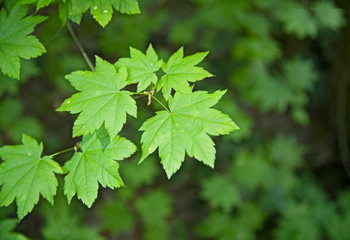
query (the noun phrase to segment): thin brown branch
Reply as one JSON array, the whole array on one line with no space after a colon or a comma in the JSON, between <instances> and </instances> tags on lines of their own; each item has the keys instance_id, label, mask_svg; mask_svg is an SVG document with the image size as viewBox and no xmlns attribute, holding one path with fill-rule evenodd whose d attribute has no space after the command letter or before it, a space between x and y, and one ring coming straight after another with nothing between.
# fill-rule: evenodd
<instances>
[{"instance_id":1,"label":"thin brown branch","mask_svg":"<svg viewBox=\"0 0 350 240\"><path fill-rule=\"evenodd\" d=\"M94 65L92 63L83 47L76 35L69 21L67 21L67 25L66 23L69 32L79 50L80 51L82 56L92 71L95 71Z\"/></svg>"}]
</instances>

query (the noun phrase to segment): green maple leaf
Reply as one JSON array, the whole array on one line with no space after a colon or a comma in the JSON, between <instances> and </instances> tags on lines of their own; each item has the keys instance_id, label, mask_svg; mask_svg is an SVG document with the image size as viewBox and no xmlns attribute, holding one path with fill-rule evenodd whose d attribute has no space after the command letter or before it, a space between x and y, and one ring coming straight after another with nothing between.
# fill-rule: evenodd
<instances>
[{"instance_id":1,"label":"green maple leaf","mask_svg":"<svg viewBox=\"0 0 350 240\"><path fill-rule=\"evenodd\" d=\"M37 5L36 10L38 11L40 9L49 5L53 2L55 1L53 0L38 0L37 3Z\"/></svg>"},{"instance_id":2,"label":"green maple leaf","mask_svg":"<svg viewBox=\"0 0 350 240\"><path fill-rule=\"evenodd\" d=\"M112 3L116 1L113 0L93 0L90 9L94 19L103 27L105 27L110 21L112 17L113 11Z\"/></svg>"},{"instance_id":3,"label":"green maple leaf","mask_svg":"<svg viewBox=\"0 0 350 240\"><path fill-rule=\"evenodd\" d=\"M83 13L89 9L92 3L92 0L68 0L69 6L69 15L73 16L75 15L79 15ZM64 4L66 1L67 0L63 0Z\"/></svg>"},{"instance_id":4,"label":"green maple leaf","mask_svg":"<svg viewBox=\"0 0 350 240\"><path fill-rule=\"evenodd\" d=\"M104 28L110 21L112 17L113 13L113 8L122 13L131 14L139 14L140 12L139 6L137 0L71 0L69 1L64 1L66 10L69 17L76 22L79 23L81 18L82 14L90 8L90 12L94 19Z\"/></svg>"},{"instance_id":5,"label":"green maple leaf","mask_svg":"<svg viewBox=\"0 0 350 240\"><path fill-rule=\"evenodd\" d=\"M207 135L218 135L227 134L232 131L239 129L235 123L226 115L216 110L209 107L214 106L226 91L217 91L213 94L209 94L204 91L199 91L191 94L185 94L177 92L174 97L169 99L170 111L160 111L153 117L147 120L139 129L145 131L141 137L142 149L142 156L140 162L142 162L145 158L159 147L159 155L161 158L161 162L169 178L179 169L185 157L185 153L214 168L215 152L214 141Z\"/></svg>"},{"instance_id":6,"label":"green maple leaf","mask_svg":"<svg viewBox=\"0 0 350 240\"><path fill-rule=\"evenodd\" d=\"M55 1L53 0L20 0L16 1L16 3L17 5L28 4L36 3L36 11L38 11L40 9L49 5L53 2Z\"/></svg>"},{"instance_id":7,"label":"green maple leaf","mask_svg":"<svg viewBox=\"0 0 350 240\"><path fill-rule=\"evenodd\" d=\"M158 80L156 73L160 68L162 64L162 60L158 60L158 56L150 44L145 55L140 51L134 48L130 47L130 54L131 58L122 58L118 60L115 64L115 66L120 67L124 65L128 68L128 81L131 83L138 83L137 91L140 92L146 89L151 83L156 84Z\"/></svg>"},{"instance_id":8,"label":"green maple leaf","mask_svg":"<svg viewBox=\"0 0 350 240\"><path fill-rule=\"evenodd\" d=\"M105 26L109 23L112 17L113 11L113 7L117 10L123 13L132 14L136 14L140 13L140 12L137 0L92 0L91 7L90 6L91 12L91 13L95 19L100 25L104 27Z\"/></svg>"},{"instance_id":9,"label":"green maple leaf","mask_svg":"<svg viewBox=\"0 0 350 240\"><path fill-rule=\"evenodd\" d=\"M75 193L80 200L89 207L90 207L97 197L99 183L104 187L108 187L112 189L124 186L124 184L118 172L119 164L114 160L122 160L128 157L135 152L136 148L135 145L128 140L116 135L110 143L108 134L100 130L91 135L84 136L81 144L82 152L77 153L67 162L65 164L63 168L68 173L65 178L64 188L64 192L70 202Z\"/></svg>"},{"instance_id":10,"label":"green maple leaf","mask_svg":"<svg viewBox=\"0 0 350 240\"><path fill-rule=\"evenodd\" d=\"M3 73L14 78L19 79L20 69L20 58L27 59L34 58L39 56L46 52L44 47L35 36L29 34L33 32L35 26L44 21L47 17L39 16L33 16L25 17L28 8L21 6L14 6L8 15L3 7L1 10L0 15L0 68Z\"/></svg>"},{"instance_id":11,"label":"green maple leaf","mask_svg":"<svg viewBox=\"0 0 350 240\"><path fill-rule=\"evenodd\" d=\"M34 206L39 200L39 193L53 205L53 197L56 193L57 184L57 180L54 173L62 173L61 167L49 156L41 157L43 149L42 143L38 144L35 140L24 134L23 135L22 139L23 145L11 146L5 146L0 149L0 156L4 161L0 166L0 183L2 186L0 194L0 206L8 206L16 198L18 208L17 213L20 220L35 207Z\"/></svg>"},{"instance_id":12,"label":"green maple leaf","mask_svg":"<svg viewBox=\"0 0 350 240\"><path fill-rule=\"evenodd\" d=\"M28 238L27 238L21 234L13 232L11 231L16 227L17 221L14 219L5 219L0 222L0 239L3 240L28 240Z\"/></svg>"},{"instance_id":13,"label":"green maple leaf","mask_svg":"<svg viewBox=\"0 0 350 240\"><path fill-rule=\"evenodd\" d=\"M116 9L122 13L131 14L139 14L140 12L139 5L137 0L116 0L113 5L115 9Z\"/></svg>"},{"instance_id":14,"label":"green maple leaf","mask_svg":"<svg viewBox=\"0 0 350 240\"><path fill-rule=\"evenodd\" d=\"M127 80L127 70L124 66L119 69L118 73L113 65L105 61L98 57L96 57L96 72L86 71L76 71L66 77L70 82L80 92L75 94L70 98L66 99L58 111L68 111L71 113L80 113L74 124L73 131L73 136L85 135L93 132L101 127L104 122L105 126L112 140L122 128L124 123L126 122L126 115L127 113L135 117L137 113L136 101L130 96L133 93L121 90L128 84Z\"/></svg>"},{"instance_id":15,"label":"green maple leaf","mask_svg":"<svg viewBox=\"0 0 350 240\"><path fill-rule=\"evenodd\" d=\"M166 74L162 76L157 85L158 92L161 89L166 100L168 100L171 95L171 90L173 89L182 93L191 93L192 89L188 82L195 82L204 79L204 78L214 76L202 68L194 66L199 63L206 57L209 52L202 52L183 58L183 48L181 48L176 52L169 58L168 62L163 64L162 69Z\"/></svg>"}]
</instances>

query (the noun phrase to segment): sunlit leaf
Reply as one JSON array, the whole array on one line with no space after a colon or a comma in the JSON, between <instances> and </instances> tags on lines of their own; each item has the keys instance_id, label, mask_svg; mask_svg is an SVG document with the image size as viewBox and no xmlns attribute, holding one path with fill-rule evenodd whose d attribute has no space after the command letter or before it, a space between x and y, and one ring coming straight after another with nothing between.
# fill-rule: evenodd
<instances>
[{"instance_id":1,"label":"sunlit leaf","mask_svg":"<svg viewBox=\"0 0 350 240\"><path fill-rule=\"evenodd\" d=\"M28 8L21 6L16 6L7 14L4 8L1 9L0 16L0 68L3 73L14 78L19 79L20 73L20 58L27 59L34 58L39 56L46 52L44 47L35 36L27 34L32 33L36 25L44 21L47 17L37 16L33 16L25 17Z\"/></svg>"},{"instance_id":2,"label":"sunlit leaf","mask_svg":"<svg viewBox=\"0 0 350 240\"><path fill-rule=\"evenodd\" d=\"M144 131L141 139L142 145L142 156L140 162L142 162L145 158L159 147L159 155L162 161L161 162L169 178L179 169L185 157L185 151L191 157L193 157L211 167L214 167L215 151L214 143L208 135L220 135L227 134L232 131L239 129L229 117L221 112L210 107L216 104L226 91L217 91L212 94L202 91L191 94L184 94L177 92L174 97L170 99L170 112L166 111L158 111L157 115L147 120L140 129Z\"/></svg>"},{"instance_id":3,"label":"sunlit leaf","mask_svg":"<svg viewBox=\"0 0 350 240\"><path fill-rule=\"evenodd\" d=\"M66 77L77 90L81 92L75 94L70 98L66 99L58 111L68 111L71 113L80 113L74 124L73 131L73 136L77 136L89 134L100 128L104 122L111 139L114 138L122 128L126 120L127 113L132 116L136 117L137 111L136 102L131 96L131 92L122 89L129 83L126 81L127 75L127 71L125 67L121 67L117 73L114 66L98 57L96 57L96 72L86 71L76 71Z\"/></svg>"},{"instance_id":4,"label":"sunlit leaf","mask_svg":"<svg viewBox=\"0 0 350 240\"><path fill-rule=\"evenodd\" d=\"M20 220L31 211L36 203L37 204L39 200L39 195L41 195L53 205L53 198L56 193L57 184L57 180L54 173L62 173L61 167L49 156L41 157L43 149L42 143L38 144L35 140L26 135L23 134L22 141L24 145L8 146L0 147L0 156L4 161L0 166L0 183L2 186L0 194L0 206L7 206L13 202L16 198L18 208L17 213Z\"/></svg>"}]
</instances>

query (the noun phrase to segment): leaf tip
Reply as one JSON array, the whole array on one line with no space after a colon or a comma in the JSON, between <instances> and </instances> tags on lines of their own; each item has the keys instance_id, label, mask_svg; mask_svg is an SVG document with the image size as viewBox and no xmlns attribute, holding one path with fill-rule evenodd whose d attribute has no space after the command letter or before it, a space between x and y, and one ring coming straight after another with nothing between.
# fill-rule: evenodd
<instances>
[{"instance_id":1,"label":"leaf tip","mask_svg":"<svg viewBox=\"0 0 350 240\"><path fill-rule=\"evenodd\" d=\"M142 158L138 161L138 165L139 165L143 162L146 157L140 157Z\"/></svg>"},{"instance_id":2,"label":"leaf tip","mask_svg":"<svg viewBox=\"0 0 350 240\"><path fill-rule=\"evenodd\" d=\"M147 50L150 49L154 50L152 43L150 43Z\"/></svg>"},{"instance_id":3,"label":"leaf tip","mask_svg":"<svg viewBox=\"0 0 350 240\"><path fill-rule=\"evenodd\" d=\"M171 171L165 169L165 170L168 180L172 177L175 172Z\"/></svg>"},{"instance_id":4,"label":"leaf tip","mask_svg":"<svg viewBox=\"0 0 350 240\"><path fill-rule=\"evenodd\" d=\"M102 61L102 58L97 55L95 55L95 60L97 65L97 61L98 62Z\"/></svg>"},{"instance_id":5,"label":"leaf tip","mask_svg":"<svg viewBox=\"0 0 350 240\"><path fill-rule=\"evenodd\" d=\"M232 131L240 130L240 128L237 124L233 122L233 130Z\"/></svg>"},{"instance_id":6,"label":"leaf tip","mask_svg":"<svg viewBox=\"0 0 350 240\"><path fill-rule=\"evenodd\" d=\"M210 52L211 51L204 51L206 52L202 52L203 56L203 60L206 56L207 57Z\"/></svg>"}]
</instances>

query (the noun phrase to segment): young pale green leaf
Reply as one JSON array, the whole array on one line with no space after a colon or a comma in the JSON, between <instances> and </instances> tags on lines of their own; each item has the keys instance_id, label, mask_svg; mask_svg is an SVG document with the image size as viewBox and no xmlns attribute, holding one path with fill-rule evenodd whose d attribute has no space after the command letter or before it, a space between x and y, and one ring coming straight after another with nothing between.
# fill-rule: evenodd
<instances>
[{"instance_id":1,"label":"young pale green leaf","mask_svg":"<svg viewBox=\"0 0 350 240\"><path fill-rule=\"evenodd\" d=\"M118 172L119 164L114 160L121 160L129 156L134 153L136 149L135 145L128 140L117 135L109 143L109 138L99 130L92 135L84 136L81 145L82 151L75 154L64 166L64 170L69 173L65 176L64 192L69 202L75 194L85 204L90 207L97 197L98 189L98 182L104 187L117 188L125 185L124 184Z\"/></svg>"},{"instance_id":2,"label":"young pale green leaf","mask_svg":"<svg viewBox=\"0 0 350 240\"><path fill-rule=\"evenodd\" d=\"M28 59L37 57L46 52L44 47L35 36L27 34L32 33L36 25L44 21L47 17L37 16L33 16L25 17L27 12L27 8L23 6L14 6L8 15L3 7L0 12L0 70L7 75L14 78L19 79L20 69L20 58Z\"/></svg>"},{"instance_id":3,"label":"young pale green leaf","mask_svg":"<svg viewBox=\"0 0 350 240\"><path fill-rule=\"evenodd\" d=\"M38 143L24 133L22 139L23 145L7 146L0 148L0 156L4 161L0 166L0 183L2 186L0 194L0 206L7 206L13 202L16 197L17 204L18 208L17 212L19 219L21 219L32 210L34 206L39 200L39 196L40 194L52 204L53 204L53 197L56 193L57 184L57 180L54 173L62 173L61 167L49 156L41 157L43 149L43 145Z\"/></svg>"},{"instance_id":4,"label":"young pale green leaf","mask_svg":"<svg viewBox=\"0 0 350 240\"><path fill-rule=\"evenodd\" d=\"M158 60L158 56L150 44L145 55L140 51L134 48L130 48L130 54L131 58L122 58L118 60L115 64L118 68L124 65L128 68L128 81L131 83L138 83L137 89L138 93L144 90L151 84L156 84L158 80L156 73L160 68L162 64L162 60Z\"/></svg>"},{"instance_id":5,"label":"young pale green leaf","mask_svg":"<svg viewBox=\"0 0 350 240\"><path fill-rule=\"evenodd\" d=\"M139 14L140 12L139 5L137 0L116 0L113 5L115 9L121 12L121 13L132 14Z\"/></svg>"},{"instance_id":6,"label":"young pale green leaf","mask_svg":"<svg viewBox=\"0 0 350 240\"><path fill-rule=\"evenodd\" d=\"M164 111L157 112L157 115L149 119L139 129L144 131L141 139L142 147L142 156L140 162L142 162L145 158L159 147L159 154L161 161L169 179L180 167L185 157L185 151L190 156L214 168L215 152L214 143L208 135L220 135L227 134L232 131L239 129L237 125L226 115L216 110L209 107L214 106L226 91L217 91L213 94L209 94L204 91L199 91L191 94L185 94L177 92L174 97L169 99L170 112Z\"/></svg>"},{"instance_id":7,"label":"young pale green leaf","mask_svg":"<svg viewBox=\"0 0 350 240\"><path fill-rule=\"evenodd\" d=\"M200 67L195 66L203 60L207 56L208 52L197 53L193 55L183 58L183 48L181 48L176 52L169 58L168 62L163 64L162 69L166 74L162 76L157 85L157 90L162 89L162 93L167 101L171 95L171 90L173 89L179 92L184 93L191 93L192 89L189 84L189 82L195 82L204 79L204 78L213 76L212 74Z\"/></svg>"},{"instance_id":8,"label":"young pale green leaf","mask_svg":"<svg viewBox=\"0 0 350 240\"><path fill-rule=\"evenodd\" d=\"M74 124L73 131L73 136L85 135L93 132L101 127L104 122L105 126L112 140L116 136L121 129L126 121L126 117L127 113L135 117L137 113L136 101L130 96L131 92L121 90L129 83L126 81L127 75L127 70L125 67L121 67L117 73L114 66L98 57L96 57L96 72L86 71L76 71L66 77L75 88L80 92L75 94L70 98L66 99L58 111L68 111L71 113L80 113Z\"/></svg>"},{"instance_id":9,"label":"young pale green leaf","mask_svg":"<svg viewBox=\"0 0 350 240\"><path fill-rule=\"evenodd\" d=\"M12 230L16 227L17 221L14 219L5 219L0 222L0 239L5 240L28 240L28 238L27 238L21 234L12 232Z\"/></svg>"}]
</instances>

